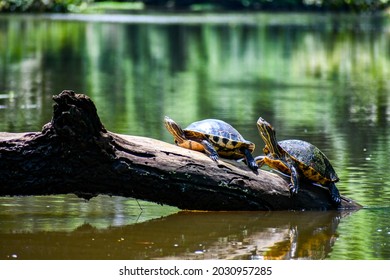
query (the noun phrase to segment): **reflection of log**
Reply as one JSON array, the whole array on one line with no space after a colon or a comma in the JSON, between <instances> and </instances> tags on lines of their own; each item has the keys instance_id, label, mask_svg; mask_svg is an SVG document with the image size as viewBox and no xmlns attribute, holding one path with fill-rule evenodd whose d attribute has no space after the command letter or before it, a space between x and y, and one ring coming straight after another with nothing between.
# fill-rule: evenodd
<instances>
[{"instance_id":1,"label":"reflection of log","mask_svg":"<svg viewBox=\"0 0 390 280\"><path fill-rule=\"evenodd\" d=\"M29 232L19 226L10 230L0 229L0 259L17 252L18 259L198 259L291 259L295 258L318 259L325 259L331 251L337 236L337 227L341 218L352 213L348 211L278 211L268 212L264 211L254 212L195 212L183 211L160 219L118 227L109 227L105 229L98 229L88 224L83 225L71 231L53 231L47 230ZM54 224L58 221L58 217L53 215L52 219ZM44 217L46 224L48 217Z\"/></svg>"},{"instance_id":2,"label":"reflection of log","mask_svg":"<svg viewBox=\"0 0 390 280\"><path fill-rule=\"evenodd\" d=\"M71 91L64 91L54 98L55 103L52 121L45 125L41 132L22 134L14 134L4 133L0 134L0 195L42 195L74 193L81 197L88 198L101 194L117 195L142 199L175 206L184 209L215 210L266 210L289 209L327 209L332 208L327 190L317 187L303 187L297 196L291 197L286 181L277 176L265 171L254 174L245 165L230 161L220 161L217 165L204 154L184 149L156 140L142 137L119 135L107 131L101 123L93 103L87 96L76 94ZM343 199L342 208L356 208L360 207L357 203Z\"/></svg>"}]
</instances>

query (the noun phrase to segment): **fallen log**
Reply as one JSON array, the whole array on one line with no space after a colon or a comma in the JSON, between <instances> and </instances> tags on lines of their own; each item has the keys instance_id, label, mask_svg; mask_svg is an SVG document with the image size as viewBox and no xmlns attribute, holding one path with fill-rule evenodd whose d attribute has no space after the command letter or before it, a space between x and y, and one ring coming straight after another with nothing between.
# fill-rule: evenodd
<instances>
[{"instance_id":1,"label":"fallen log","mask_svg":"<svg viewBox=\"0 0 390 280\"><path fill-rule=\"evenodd\" d=\"M297 195L291 196L287 181L279 176L261 169L256 175L243 163L222 159L216 164L204 154L182 148L152 138L116 134L106 130L99 118L95 105L89 97L69 91L64 91L53 98L55 102L52 120L44 126L41 132L21 133L0 133L0 196L73 194L86 199L102 194L129 197L175 206L181 209L198 210L276 210L299 209L334 209L327 189L304 183ZM362 207L357 203L344 197L340 209L357 209Z\"/></svg>"}]
</instances>

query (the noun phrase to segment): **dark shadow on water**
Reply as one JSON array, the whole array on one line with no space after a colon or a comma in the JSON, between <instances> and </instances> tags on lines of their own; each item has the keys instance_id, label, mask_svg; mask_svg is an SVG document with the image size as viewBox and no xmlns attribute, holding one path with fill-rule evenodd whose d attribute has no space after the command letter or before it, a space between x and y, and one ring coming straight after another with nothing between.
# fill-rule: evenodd
<instances>
[{"instance_id":1,"label":"dark shadow on water","mask_svg":"<svg viewBox=\"0 0 390 280\"><path fill-rule=\"evenodd\" d=\"M323 259L327 257L338 237L337 228L340 221L343 217L349 216L352 212L329 211L325 212L292 212L288 211L276 212L189 212L183 211L168 216L140 223L117 227L111 227L104 229L98 229L87 223L70 232L58 231L16 232L0 233L0 259L135 259Z\"/></svg>"}]
</instances>

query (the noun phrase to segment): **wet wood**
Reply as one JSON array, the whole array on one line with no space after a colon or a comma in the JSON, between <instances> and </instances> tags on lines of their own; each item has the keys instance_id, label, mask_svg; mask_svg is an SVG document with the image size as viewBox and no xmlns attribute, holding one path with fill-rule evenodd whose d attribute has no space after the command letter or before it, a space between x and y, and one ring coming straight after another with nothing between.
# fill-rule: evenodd
<instances>
[{"instance_id":1,"label":"wet wood","mask_svg":"<svg viewBox=\"0 0 390 280\"><path fill-rule=\"evenodd\" d=\"M102 194L130 197L176 206L182 209L201 210L276 210L299 209L333 209L327 189L306 185L302 186L298 194L291 197L286 180L272 173L262 170L255 174L243 163L225 160L215 163L202 153L188 150L151 138L116 134L105 129L100 120L93 102L87 96L68 91L64 91L53 98L55 102L52 120L44 126L41 132L21 133L0 133L0 195L47 195L72 193L87 199ZM362 207L357 203L344 197L340 208L356 209Z\"/></svg>"}]
</instances>

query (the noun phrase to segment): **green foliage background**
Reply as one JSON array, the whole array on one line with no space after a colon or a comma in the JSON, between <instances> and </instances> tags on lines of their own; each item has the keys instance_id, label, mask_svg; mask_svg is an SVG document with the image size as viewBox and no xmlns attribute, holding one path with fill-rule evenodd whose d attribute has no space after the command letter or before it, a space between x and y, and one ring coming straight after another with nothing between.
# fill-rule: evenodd
<instances>
[{"instance_id":1,"label":"green foliage background","mask_svg":"<svg viewBox=\"0 0 390 280\"><path fill-rule=\"evenodd\" d=\"M84 3L93 1L77 0L0 0L0 11L3 12L68 12L74 6L78 6Z\"/></svg>"},{"instance_id":2,"label":"green foliage background","mask_svg":"<svg viewBox=\"0 0 390 280\"><path fill-rule=\"evenodd\" d=\"M76 11L78 7L92 5L97 2L108 2L113 3L118 2L125 3L141 3L146 8L197 10L267 10L281 10L286 11L290 10L327 11L352 11L356 12L367 11L377 11L387 9L390 5L390 0L331 0L327 1L323 0L234 0L142 0L120 0L116 1L94 0L0 0L0 12L63 12Z\"/></svg>"}]
</instances>

